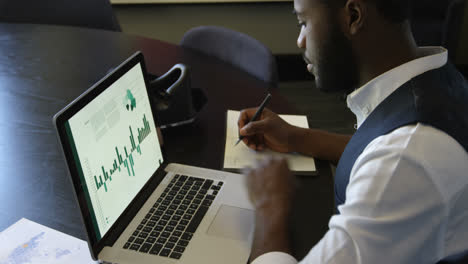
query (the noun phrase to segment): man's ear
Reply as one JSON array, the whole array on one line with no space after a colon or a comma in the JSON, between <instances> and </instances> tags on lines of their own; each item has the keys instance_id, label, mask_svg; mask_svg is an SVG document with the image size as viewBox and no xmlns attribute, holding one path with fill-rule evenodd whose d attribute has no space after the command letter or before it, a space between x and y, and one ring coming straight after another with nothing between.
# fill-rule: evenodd
<instances>
[{"instance_id":1,"label":"man's ear","mask_svg":"<svg viewBox=\"0 0 468 264\"><path fill-rule=\"evenodd\" d=\"M367 19L367 10L368 12L367 5L368 3L364 0L347 0L344 10L347 24L347 28L348 34L352 35L356 35L361 31L365 24Z\"/></svg>"}]
</instances>

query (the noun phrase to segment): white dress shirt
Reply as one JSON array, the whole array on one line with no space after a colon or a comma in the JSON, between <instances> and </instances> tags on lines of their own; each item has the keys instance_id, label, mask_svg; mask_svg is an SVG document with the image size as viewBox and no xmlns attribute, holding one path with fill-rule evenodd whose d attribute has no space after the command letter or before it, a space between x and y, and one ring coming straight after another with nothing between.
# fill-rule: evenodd
<instances>
[{"instance_id":1,"label":"white dress shirt","mask_svg":"<svg viewBox=\"0 0 468 264\"><path fill-rule=\"evenodd\" d=\"M378 137L368 144L356 161L351 171L349 183L346 190L346 202L337 208L341 214L332 216L329 222L329 230L321 240L300 263L431 263L435 263L440 259L468 250L468 154L458 142L442 131L427 125L419 123L399 128L388 134ZM442 67L447 61L447 50L437 47L426 47L421 49L426 55L395 68L375 78L348 96L347 100L348 106L356 116L359 127L363 122L382 101L403 84L418 75L430 70ZM298 262L291 256L281 252L269 252L255 259L252 264L294 264Z\"/></svg>"}]
</instances>

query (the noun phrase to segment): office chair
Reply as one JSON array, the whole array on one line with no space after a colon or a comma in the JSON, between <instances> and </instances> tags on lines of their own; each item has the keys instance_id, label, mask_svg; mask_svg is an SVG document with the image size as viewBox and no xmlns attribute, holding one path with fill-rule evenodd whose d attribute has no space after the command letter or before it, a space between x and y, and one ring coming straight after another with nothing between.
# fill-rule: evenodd
<instances>
[{"instance_id":1,"label":"office chair","mask_svg":"<svg viewBox=\"0 0 468 264\"><path fill-rule=\"evenodd\" d=\"M114 14L109 0L20 0L0 0L0 22L19 23L27 23L48 24L65 25L92 28L114 31L121 31L121 28Z\"/></svg>"},{"instance_id":2,"label":"office chair","mask_svg":"<svg viewBox=\"0 0 468 264\"><path fill-rule=\"evenodd\" d=\"M185 33L180 43L183 47L194 49L207 55L215 57L241 69L259 79L269 84L270 87L277 87L278 83L278 71L275 58L269 49L259 41L248 35L227 28L216 26L199 26L191 29Z\"/></svg>"}]
</instances>

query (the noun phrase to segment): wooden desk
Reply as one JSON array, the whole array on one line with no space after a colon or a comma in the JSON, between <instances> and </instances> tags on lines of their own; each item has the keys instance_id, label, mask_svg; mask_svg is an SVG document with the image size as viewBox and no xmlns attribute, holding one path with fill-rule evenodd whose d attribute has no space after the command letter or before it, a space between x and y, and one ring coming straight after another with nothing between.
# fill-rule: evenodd
<instances>
[{"instance_id":1,"label":"wooden desk","mask_svg":"<svg viewBox=\"0 0 468 264\"><path fill-rule=\"evenodd\" d=\"M221 169L224 149L225 114L227 109L240 109L257 105L264 97L266 84L237 69L219 61L165 42L115 32L69 27L37 25L0 24L0 227L1 231L23 217L85 240L85 234L73 196L66 169L58 144L52 122L52 116L103 76L112 68L118 65L137 50L141 50L145 56L148 71L160 76L177 63L185 63L192 68L192 86L203 89L207 94L208 102L200 113L195 124L183 127L164 130L164 138L169 161L217 169ZM328 164L324 162L318 162L320 177L299 179L297 210L294 214L292 229L297 256L302 257L326 233L328 220L333 211L333 184ZM277 91L273 91L270 108L280 113L294 113L294 109Z\"/></svg>"}]
</instances>

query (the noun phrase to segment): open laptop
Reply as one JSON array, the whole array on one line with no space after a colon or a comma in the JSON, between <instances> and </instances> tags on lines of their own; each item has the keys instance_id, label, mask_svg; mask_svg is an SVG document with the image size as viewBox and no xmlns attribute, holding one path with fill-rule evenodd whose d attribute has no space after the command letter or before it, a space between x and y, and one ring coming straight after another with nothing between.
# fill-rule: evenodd
<instances>
[{"instance_id":1,"label":"open laptop","mask_svg":"<svg viewBox=\"0 0 468 264\"><path fill-rule=\"evenodd\" d=\"M53 117L87 234L88 243L93 259L110 263L204 263L246 263L250 251L254 222L254 212L246 191L242 175L171 163L164 156L157 133L154 114L148 94L148 84L143 75L146 71L142 52L137 52Z\"/></svg>"}]
</instances>

